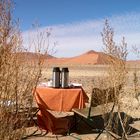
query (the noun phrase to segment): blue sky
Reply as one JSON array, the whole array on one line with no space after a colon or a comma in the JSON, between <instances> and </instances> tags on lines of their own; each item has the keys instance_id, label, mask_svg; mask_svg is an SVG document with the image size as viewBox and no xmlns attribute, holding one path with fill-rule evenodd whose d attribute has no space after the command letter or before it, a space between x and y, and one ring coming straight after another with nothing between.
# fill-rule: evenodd
<instances>
[{"instance_id":1,"label":"blue sky","mask_svg":"<svg viewBox=\"0 0 140 140\"><path fill-rule=\"evenodd\" d=\"M29 40L29 34L31 34L30 38L36 35L35 31L31 30L32 23L36 21L40 22L40 30L45 30L48 28L52 28L51 33L51 41L50 45L55 41L57 41L56 52L55 56L62 57L69 57L78 55L92 49L98 51L102 51L102 45L103 47L101 36L100 34L102 30L105 19L109 19L110 25L115 29L115 39L118 45L121 40L122 36L125 36L126 40L128 44L128 48L130 52L128 59L136 59L136 56L132 52L131 47L136 45L138 48L140 45L140 38L139 40L140 32L140 0L15 0L14 17L20 19L20 24L23 37L23 42L26 47L28 44L27 40Z\"/></svg>"}]
</instances>

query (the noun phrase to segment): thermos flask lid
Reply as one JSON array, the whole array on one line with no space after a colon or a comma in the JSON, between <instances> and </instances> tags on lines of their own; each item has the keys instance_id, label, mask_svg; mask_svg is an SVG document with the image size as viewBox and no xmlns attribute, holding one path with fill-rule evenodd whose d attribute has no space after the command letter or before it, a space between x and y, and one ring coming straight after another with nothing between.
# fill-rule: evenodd
<instances>
[{"instance_id":1,"label":"thermos flask lid","mask_svg":"<svg viewBox=\"0 0 140 140\"><path fill-rule=\"evenodd\" d=\"M60 71L59 67L54 67L53 70L53 72L60 72Z\"/></svg>"},{"instance_id":2,"label":"thermos flask lid","mask_svg":"<svg viewBox=\"0 0 140 140\"><path fill-rule=\"evenodd\" d=\"M62 72L69 72L68 68L62 68Z\"/></svg>"}]
</instances>

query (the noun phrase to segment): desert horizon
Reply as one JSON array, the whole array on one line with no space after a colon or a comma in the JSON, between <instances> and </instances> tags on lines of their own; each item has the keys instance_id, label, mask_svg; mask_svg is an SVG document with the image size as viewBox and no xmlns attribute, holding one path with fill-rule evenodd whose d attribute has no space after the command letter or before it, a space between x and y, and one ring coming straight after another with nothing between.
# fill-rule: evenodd
<instances>
[{"instance_id":1,"label":"desert horizon","mask_svg":"<svg viewBox=\"0 0 140 140\"><path fill-rule=\"evenodd\" d=\"M140 1L125 1L119 0L115 1L107 0L102 1L96 0L41 0L0 0L0 140L52 140L56 139L65 140L120 140L140 140L140 46L140 23Z\"/></svg>"},{"instance_id":2,"label":"desert horizon","mask_svg":"<svg viewBox=\"0 0 140 140\"><path fill-rule=\"evenodd\" d=\"M107 54L103 53L105 52L100 52L93 50L88 50L90 51L86 51L86 52L76 56L70 57L55 57L55 55L47 54L40 54L41 59L47 64L48 62L48 65L54 65L52 64L61 65L72 65L70 66L78 64L85 65L103 65L107 64ZM21 56L21 59L25 58L25 62L27 59L28 61L32 60L32 61L38 58L39 57L37 53L33 52L20 52L19 55L20 58ZM140 63L140 59L135 59L137 60L126 60L126 63L129 65L138 66Z\"/></svg>"}]
</instances>

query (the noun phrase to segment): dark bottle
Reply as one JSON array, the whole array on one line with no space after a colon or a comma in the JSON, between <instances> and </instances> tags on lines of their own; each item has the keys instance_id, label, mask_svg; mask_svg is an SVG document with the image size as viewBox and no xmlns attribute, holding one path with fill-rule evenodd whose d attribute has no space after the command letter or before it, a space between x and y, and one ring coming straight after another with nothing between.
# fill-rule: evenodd
<instances>
[{"instance_id":1,"label":"dark bottle","mask_svg":"<svg viewBox=\"0 0 140 140\"><path fill-rule=\"evenodd\" d=\"M60 75L61 71L60 71L59 67L54 67L53 69L52 82L52 87L57 88L61 87L60 86Z\"/></svg>"},{"instance_id":2,"label":"dark bottle","mask_svg":"<svg viewBox=\"0 0 140 140\"><path fill-rule=\"evenodd\" d=\"M69 82L69 72L68 68L62 68L61 75L61 87L64 88L68 88L69 84L68 86Z\"/></svg>"}]
</instances>

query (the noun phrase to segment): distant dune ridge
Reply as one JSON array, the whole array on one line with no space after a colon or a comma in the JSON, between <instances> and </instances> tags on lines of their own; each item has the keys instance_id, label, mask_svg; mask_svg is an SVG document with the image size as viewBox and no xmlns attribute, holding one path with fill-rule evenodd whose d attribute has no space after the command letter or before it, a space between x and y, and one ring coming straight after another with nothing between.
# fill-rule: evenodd
<instances>
[{"instance_id":1,"label":"distant dune ridge","mask_svg":"<svg viewBox=\"0 0 140 140\"><path fill-rule=\"evenodd\" d=\"M95 64L93 65L97 64L95 65L100 64L107 64L108 55L105 54L101 52L97 52L93 50L91 50L78 56L67 58L57 58L49 59L48 62L49 63L66 64L75 65L77 64L84 65L91 65Z\"/></svg>"},{"instance_id":2,"label":"distant dune ridge","mask_svg":"<svg viewBox=\"0 0 140 140\"><path fill-rule=\"evenodd\" d=\"M91 50L78 56L67 58L58 58L48 54L42 55L41 54L41 59L44 60L45 63L51 64L72 65L103 65L108 64L108 62L109 56L106 54L102 52L97 52L93 50ZM18 57L21 59L24 59L24 61L30 61L30 60L32 61L38 59L38 55L39 56L37 53L27 52L21 52L23 53L18 53ZM129 61L126 63L131 64L135 64L140 63L140 60L132 60L134 61Z\"/></svg>"},{"instance_id":3,"label":"distant dune ridge","mask_svg":"<svg viewBox=\"0 0 140 140\"><path fill-rule=\"evenodd\" d=\"M23 58L25 58L29 60L38 59L39 55L38 53L28 52L19 52L21 53L17 53L18 57L22 59ZM41 57L43 57L45 59L56 58L48 54L44 54L46 55L41 55Z\"/></svg>"}]
</instances>

